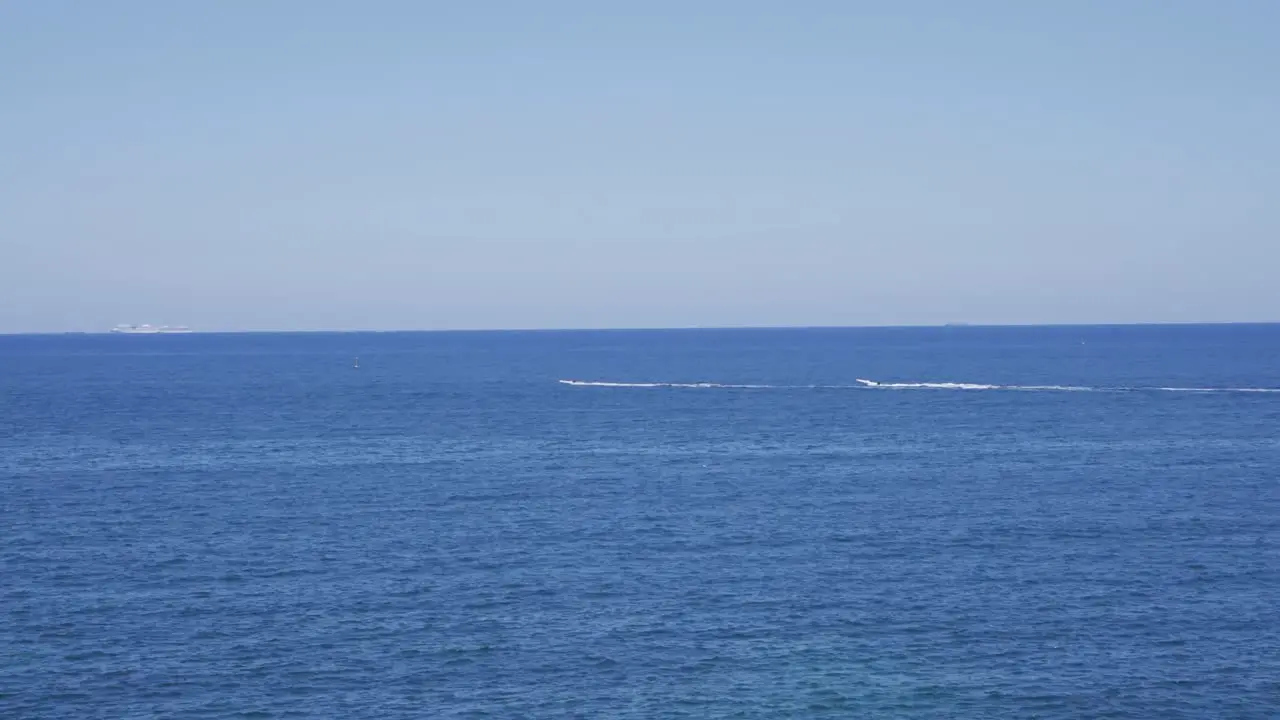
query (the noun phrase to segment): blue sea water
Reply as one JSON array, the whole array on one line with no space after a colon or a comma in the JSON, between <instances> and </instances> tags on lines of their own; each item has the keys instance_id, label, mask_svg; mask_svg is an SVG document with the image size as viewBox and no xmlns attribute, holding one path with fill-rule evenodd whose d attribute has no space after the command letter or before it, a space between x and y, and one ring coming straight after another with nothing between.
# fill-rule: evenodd
<instances>
[{"instance_id":1,"label":"blue sea water","mask_svg":"<svg viewBox=\"0 0 1280 720\"><path fill-rule=\"evenodd\" d=\"M1280 392L1280 325L600 332L0 337L0 718L1280 718Z\"/></svg>"}]
</instances>

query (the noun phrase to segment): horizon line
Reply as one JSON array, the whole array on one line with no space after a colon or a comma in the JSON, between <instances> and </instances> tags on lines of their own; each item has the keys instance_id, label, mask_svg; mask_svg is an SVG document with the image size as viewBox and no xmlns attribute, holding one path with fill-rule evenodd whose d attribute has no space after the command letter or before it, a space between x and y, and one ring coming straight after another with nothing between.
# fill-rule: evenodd
<instances>
[{"instance_id":1,"label":"horizon line","mask_svg":"<svg viewBox=\"0 0 1280 720\"><path fill-rule=\"evenodd\" d=\"M1262 321L1182 321L1093 323L1071 322L1043 323L970 323L964 322L867 325L739 325L643 326L553 327L374 329L349 328L311 329L274 329L204 330L190 329L182 333L155 333L161 334L212 335L281 334L353 334L482 333L573 333L596 332L672 332L695 331L772 330L839 330L918 329L1073 328L1251 326L1280 325L1280 320ZM78 331L74 330L51 330L47 331L0 331L0 336L114 335L111 330Z\"/></svg>"}]
</instances>

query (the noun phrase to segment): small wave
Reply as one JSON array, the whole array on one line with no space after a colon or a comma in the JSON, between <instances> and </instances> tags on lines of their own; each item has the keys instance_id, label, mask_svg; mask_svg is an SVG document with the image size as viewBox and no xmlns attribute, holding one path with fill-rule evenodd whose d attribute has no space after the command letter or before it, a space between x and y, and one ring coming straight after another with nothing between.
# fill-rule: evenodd
<instances>
[{"instance_id":1,"label":"small wave","mask_svg":"<svg viewBox=\"0 0 1280 720\"><path fill-rule=\"evenodd\" d=\"M1193 393L1280 393L1280 388L1221 387L1101 387L1066 385L1007 385L953 382L880 382L858 377L854 385L797 385L741 384L706 382L687 383L677 382L628 382L572 380L558 380L562 384L581 387L622 388L748 389L775 390L940 390L1050 392L1170 392Z\"/></svg>"}]
</instances>

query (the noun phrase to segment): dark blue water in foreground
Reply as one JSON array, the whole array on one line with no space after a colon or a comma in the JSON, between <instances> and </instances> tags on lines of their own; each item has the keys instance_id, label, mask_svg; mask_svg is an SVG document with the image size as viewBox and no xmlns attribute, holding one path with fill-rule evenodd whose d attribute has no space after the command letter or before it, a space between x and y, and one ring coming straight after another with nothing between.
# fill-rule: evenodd
<instances>
[{"instance_id":1,"label":"dark blue water in foreground","mask_svg":"<svg viewBox=\"0 0 1280 720\"><path fill-rule=\"evenodd\" d=\"M0 337L0 718L482 718L1272 718L1280 715L1280 393L1249 391L1280 387L1280 326L518 333ZM752 388L566 386L560 380L764 385ZM858 387L857 377L885 383L967 383L1001 388Z\"/></svg>"}]
</instances>

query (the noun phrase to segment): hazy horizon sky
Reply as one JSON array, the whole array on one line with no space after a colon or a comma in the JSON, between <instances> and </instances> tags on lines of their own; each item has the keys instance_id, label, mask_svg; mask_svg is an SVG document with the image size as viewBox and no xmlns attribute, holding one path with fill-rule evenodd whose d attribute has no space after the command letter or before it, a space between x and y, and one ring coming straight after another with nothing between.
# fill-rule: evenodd
<instances>
[{"instance_id":1,"label":"hazy horizon sky","mask_svg":"<svg viewBox=\"0 0 1280 720\"><path fill-rule=\"evenodd\" d=\"M643 3L230 0L203 3L46 1L0 3L0 332L102 330L118 323L184 324L200 330L391 329L1271 321L1280 320L1280 93L1279 2L970 0Z\"/></svg>"}]
</instances>

